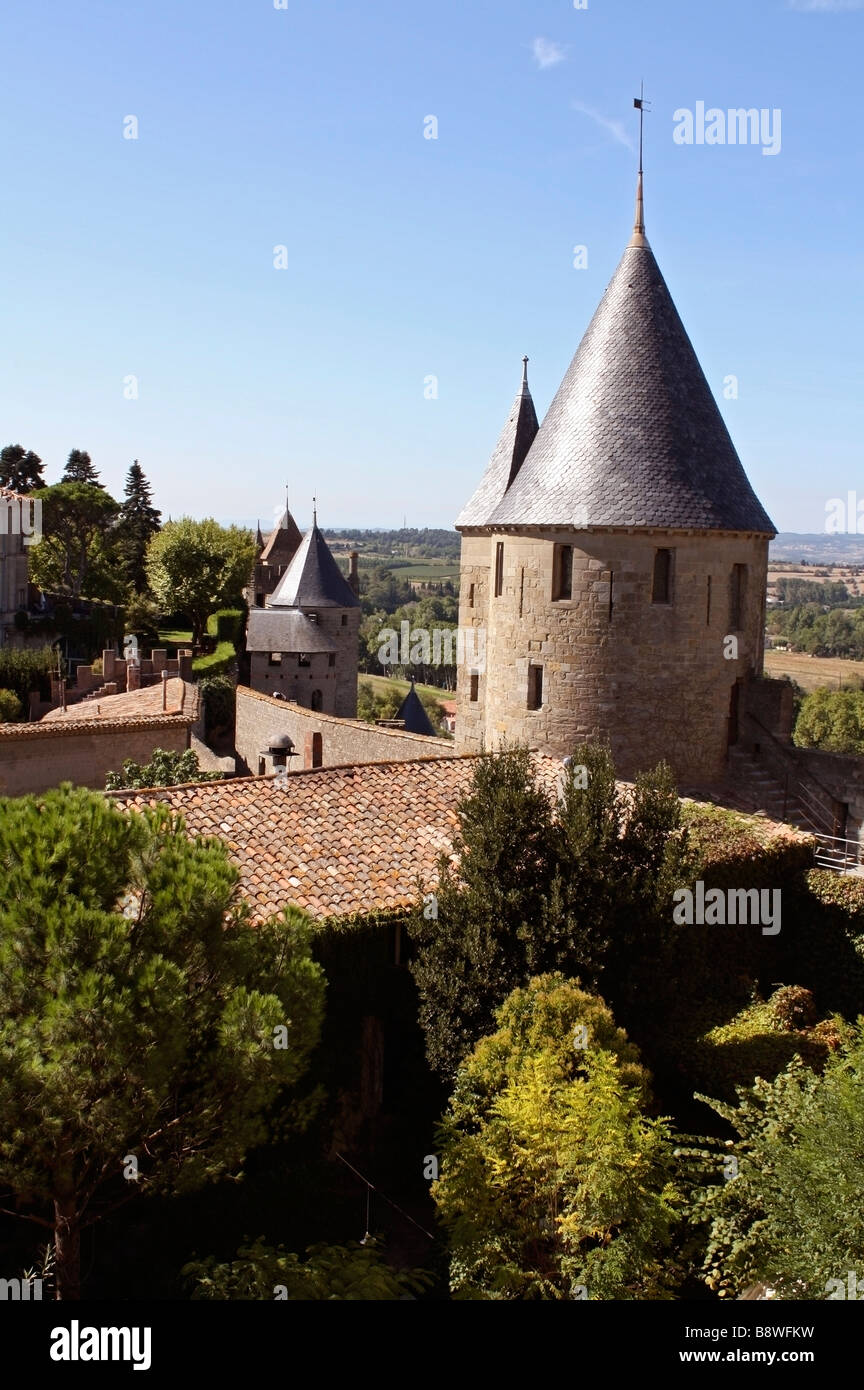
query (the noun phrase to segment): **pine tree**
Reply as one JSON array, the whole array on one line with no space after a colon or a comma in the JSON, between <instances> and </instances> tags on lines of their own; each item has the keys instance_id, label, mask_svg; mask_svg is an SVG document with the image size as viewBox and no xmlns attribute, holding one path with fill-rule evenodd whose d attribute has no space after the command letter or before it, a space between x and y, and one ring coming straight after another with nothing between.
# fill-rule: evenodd
<instances>
[{"instance_id":1,"label":"pine tree","mask_svg":"<svg viewBox=\"0 0 864 1390\"><path fill-rule=\"evenodd\" d=\"M60 481L63 483L76 482L92 485L100 488L104 486L99 480L99 475L92 463L89 453L76 449L72 449L69 454L65 472Z\"/></svg>"},{"instance_id":2,"label":"pine tree","mask_svg":"<svg viewBox=\"0 0 864 1390\"><path fill-rule=\"evenodd\" d=\"M118 529L120 552L125 575L136 594L142 594L148 591L146 568L146 557L149 540L160 530L161 512L152 506L152 491L137 458L129 468L126 482L123 503L121 507Z\"/></svg>"},{"instance_id":3,"label":"pine tree","mask_svg":"<svg viewBox=\"0 0 864 1390\"><path fill-rule=\"evenodd\" d=\"M252 931L247 910L237 894L238 874L218 839L188 839L181 819L161 807L141 813L121 811L98 793L68 786L0 802L0 1109L0 1184L13 1194L0 1199L4 1213L33 1221L53 1232L59 1298L80 1296L80 1233L108 1211L144 1192L188 1191L225 1175L239 1175L247 1151L267 1138L266 1112L279 1093L299 1080L320 1032L325 984L321 970L311 959L307 921L293 907Z\"/></svg>"},{"instance_id":4,"label":"pine tree","mask_svg":"<svg viewBox=\"0 0 864 1390\"><path fill-rule=\"evenodd\" d=\"M17 493L27 493L34 489L44 486L44 466L41 459L32 451L27 451L19 444L5 446L0 453L0 487L6 487Z\"/></svg>"}]
</instances>

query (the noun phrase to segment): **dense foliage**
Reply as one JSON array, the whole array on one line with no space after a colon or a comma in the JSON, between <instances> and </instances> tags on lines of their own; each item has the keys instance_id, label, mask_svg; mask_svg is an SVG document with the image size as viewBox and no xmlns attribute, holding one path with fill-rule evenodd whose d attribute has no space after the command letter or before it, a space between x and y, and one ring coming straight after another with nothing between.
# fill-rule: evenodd
<instances>
[{"instance_id":1,"label":"dense foliage","mask_svg":"<svg viewBox=\"0 0 864 1390\"><path fill-rule=\"evenodd\" d=\"M391 1301L412 1298L430 1283L429 1276L420 1270L395 1270L385 1262L375 1241L355 1242L342 1246L319 1244L307 1248L305 1260L279 1246L271 1248L261 1238L238 1250L236 1260L221 1264L212 1257L187 1264L182 1273L193 1285L192 1298L198 1300L302 1300Z\"/></svg>"},{"instance_id":2,"label":"dense foliage","mask_svg":"<svg viewBox=\"0 0 864 1390\"><path fill-rule=\"evenodd\" d=\"M736 1297L753 1282L765 1282L782 1299L822 1299L839 1296L828 1281L839 1280L845 1287L849 1272L864 1271L864 1210L860 1201L862 1161L864 1157L864 1032L859 1028L832 1054L821 1075L796 1058L774 1081L758 1080L750 1090L740 1090L738 1105L709 1102L738 1135L729 1152L737 1160L734 1180L708 1185L695 1205L695 1216L708 1224L708 1242L704 1273L707 1283L723 1297Z\"/></svg>"},{"instance_id":3,"label":"dense foliage","mask_svg":"<svg viewBox=\"0 0 864 1390\"><path fill-rule=\"evenodd\" d=\"M160 807L142 814L122 813L98 794L65 786L53 792L4 801L0 814L0 1071L0 1182L12 1192L18 1213L53 1230L60 1297L78 1297L81 1229L140 1191L181 1191L240 1170L246 1151L267 1137L266 1111L281 1089L299 1081L320 1032L324 986L322 973L310 958L307 922L294 908L253 931L237 891L238 876L220 841L187 837L182 821Z\"/></svg>"},{"instance_id":4,"label":"dense foliage","mask_svg":"<svg viewBox=\"0 0 864 1390\"><path fill-rule=\"evenodd\" d=\"M167 523L150 541L146 564L148 581L155 598L165 612L181 612L187 614L192 624L193 643L200 644L208 616L216 609L238 603L251 573L255 557L255 542L252 533L237 527L220 527L212 518L197 522L189 517Z\"/></svg>"},{"instance_id":5,"label":"dense foliage","mask_svg":"<svg viewBox=\"0 0 864 1390\"><path fill-rule=\"evenodd\" d=\"M52 674L56 674L58 667L58 655L51 646L22 648L3 645L0 649L0 688L14 692L26 712L30 691L47 691Z\"/></svg>"},{"instance_id":6,"label":"dense foliage","mask_svg":"<svg viewBox=\"0 0 864 1390\"><path fill-rule=\"evenodd\" d=\"M451 1256L451 1287L457 1299L632 1299L669 1297L674 1268L666 1252L680 1203L673 1181L672 1140L665 1122L645 1117L647 1078L635 1052L601 1000L557 974L533 979L527 989L516 989L496 1013L497 1031L481 1040L459 1068L451 1101L440 1131L441 1174L432 1191L447 1233Z\"/></svg>"},{"instance_id":7,"label":"dense foliage","mask_svg":"<svg viewBox=\"0 0 864 1390\"><path fill-rule=\"evenodd\" d=\"M795 725L793 741L798 747L811 747L839 753L864 755L864 689L836 689L820 688L807 695L803 700Z\"/></svg>"},{"instance_id":8,"label":"dense foliage","mask_svg":"<svg viewBox=\"0 0 864 1390\"><path fill-rule=\"evenodd\" d=\"M26 450L19 444L5 446L0 453L0 486L19 493L28 493L33 490L44 486L44 465L38 455L31 450Z\"/></svg>"},{"instance_id":9,"label":"dense foliage","mask_svg":"<svg viewBox=\"0 0 864 1390\"><path fill-rule=\"evenodd\" d=\"M115 541L114 526L121 508L101 485L80 481L70 481L37 490L33 495L42 500L42 538L29 551L30 576L33 582L46 592L121 602L125 594L125 586L115 563Z\"/></svg>"},{"instance_id":10,"label":"dense foliage","mask_svg":"<svg viewBox=\"0 0 864 1390\"><path fill-rule=\"evenodd\" d=\"M680 807L670 772L665 766L639 777L630 800L618 789L608 749L588 746L577 750L563 775L557 799L538 784L530 754L518 748L478 758L470 791L457 806L458 827L452 843L459 868L446 855L441 858L432 914L429 902L418 904L409 928L418 950L413 964L430 1066L451 1077L463 1055L490 1026L494 1011L512 989L538 972L560 969L601 988L617 1009L647 1009L652 975L661 944L671 933L671 893L686 871L685 840L680 828Z\"/></svg>"},{"instance_id":11,"label":"dense foliage","mask_svg":"<svg viewBox=\"0 0 864 1390\"><path fill-rule=\"evenodd\" d=\"M123 761L121 773L108 771L106 775L106 790L110 791L168 786L194 782L221 780L221 772L201 772L197 754L190 748L181 753L156 748L147 764L142 765L129 758Z\"/></svg>"}]
</instances>

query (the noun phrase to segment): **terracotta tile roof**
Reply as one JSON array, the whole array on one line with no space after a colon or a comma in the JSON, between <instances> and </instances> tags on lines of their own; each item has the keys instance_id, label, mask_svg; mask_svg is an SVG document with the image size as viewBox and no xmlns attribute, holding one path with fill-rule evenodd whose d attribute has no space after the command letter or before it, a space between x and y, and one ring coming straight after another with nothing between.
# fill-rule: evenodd
<instances>
[{"instance_id":1,"label":"terracotta tile roof","mask_svg":"<svg viewBox=\"0 0 864 1390\"><path fill-rule=\"evenodd\" d=\"M98 735L121 732L128 732L139 729L157 729L175 727L188 728L192 721L189 714L170 714L151 717L88 719L74 719L19 723L0 723L0 743L24 741L30 739L53 739L69 737L75 734Z\"/></svg>"},{"instance_id":2,"label":"terracotta tile roof","mask_svg":"<svg viewBox=\"0 0 864 1390\"><path fill-rule=\"evenodd\" d=\"M402 910L416 901L418 876L426 889L435 882L438 856L449 848L456 823L455 805L468 788L478 754L299 771L282 781L271 776L113 794L122 804L138 809L163 803L184 816L191 834L223 838L240 871L242 890L258 922L289 904L297 905L319 920ZM553 787L561 771L561 761L536 754L541 781Z\"/></svg>"},{"instance_id":3,"label":"terracotta tile roof","mask_svg":"<svg viewBox=\"0 0 864 1390\"><path fill-rule=\"evenodd\" d=\"M197 720L199 695L196 685L175 677L168 680L166 707L163 712L161 682L138 690L83 700L63 710L59 709L49 712L40 722L81 722L155 719L163 720L168 716L183 716L188 723Z\"/></svg>"}]
</instances>

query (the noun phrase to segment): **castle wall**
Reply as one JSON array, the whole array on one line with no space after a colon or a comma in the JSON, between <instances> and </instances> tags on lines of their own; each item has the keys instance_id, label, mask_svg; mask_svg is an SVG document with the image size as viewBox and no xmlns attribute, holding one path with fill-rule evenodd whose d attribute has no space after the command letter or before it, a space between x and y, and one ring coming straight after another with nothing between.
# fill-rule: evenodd
<instances>
[{"instance_id":1,"label":"castle wall","mask_svg":"<svg viewBox=\"0 0 864 1390\"><path fill-rule=\"evenodd\" d=\"M262 749L267 749L276 736L288 734L296 745L298 756L289 761L288 772L312 765L310 740L315 734L320 735L321 766L325 767L368 762L409 760L424 757L456 756L453 741L396 730L381 729L364 721L338 718L284 703L239 686L237 690L235 744L238 757L251 773L257 773ZM273 772L270 760L266 758L266 772Z\"/></svg>"},{"instance_id":2,"label":"castle wall","mask_svg":"<svg viewBox=\"0 0 864 1390\"><path fill-rule=\"evenodd\" d=\"M66 722L4 725L0 743L0 796L12 796L41 792L67 781L83 787L104 790L107 771L121 771L125 758L146 765L157 748L182 753L189 745L189 720L175 717L166 719L122 720L71 724Z\"/></svg>"},{"instance_id":3,"label":"castle wall","mask_svg":"<svg viewBox=\"0 0 864 1390\"><path fill-rule=\"evenodd\" d=\"M567 533L559 528L526 534L478 533L463 536L459 625L485 629L485 673L479 675L477 701L471 701L470 665L463 663L458 672L457 751L468 752L516 741L565 757L580 741L609 741L619 775L627 778L665 758L683 782L697 785L721 777L725 764L732 692L737 680L762 671L768 540L745 534L599 531ZM554 544L573 545L572 598L553 600ZM652 603L654 561L657 548L672 549L672 602ZM748 566L739 629L729 628L733 565ZM542 665L542 704L529 710L529 665ZM503 543L503 593L493 595L496 544ZM738 657L724 657L724 637L737 637Z\"/></svg>"}]
</instances>

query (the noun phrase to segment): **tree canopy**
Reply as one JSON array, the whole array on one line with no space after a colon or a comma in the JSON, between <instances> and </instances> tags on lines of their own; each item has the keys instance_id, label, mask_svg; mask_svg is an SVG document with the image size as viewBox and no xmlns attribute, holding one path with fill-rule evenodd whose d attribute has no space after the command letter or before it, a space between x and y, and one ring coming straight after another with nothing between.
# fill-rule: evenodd
<instances>
[{"instance_id":1,"label":"tree canopy","mask_svg":"<svg viewBox=\"0 0 864 1390\"><path fill-rule=\"evenodd\" d=\"M192 624L193 642L200 643L208 617L213 611L240 601L255 561L255 540L251 532L232 526L224 529L212 519L197 521L187 517L167 523L149 542L146 563L147 578L155 598L165 612L180 612L187 614Z\"/></svg>"},{"instance_id":2,"label":"tree canopy","mask_svg":"<svg viewBox=\"0 0 864 1390\"><path fill-rule=\"evenodd\" d=\"M76 481L65 482L37 490L33 495L42 499L42 538L29 552L31 579L43 590L72 596L121 602L125 594L125 587L114 563L113 546L113 527L119 512L119 506L101 486Z\"/></svg>"},{"instance_id":3,"label":"tree canopy","mask_svg":"<svg viewBox=\"0 0 864 1390\"><path fill-rule=\"evenodd\" d=\"M27 493L44 486L44 465L38 455L31 450L25 450L21 444L6 445L0 452L0 486L19 493Z\"/></svg>"},{"instance_id":4,"label":"tree canopy","mask_svg":"<svg viewBox=\"0 0 864 1390\"><path fill-rule=\"evenodd\" d=\"M439 1133L441 1175L431 1189L450 1242L450 1288L457 1299L637 1299L669 1297L674 1275L665 1253L683 1207L673 1181L672 1140L665 1121L648 1119L643 1113L648 1077L602 1000L560 975L547 975L512 993L497 1013L497 1030L479 1043L458 1069L453 1094Z\"/></svg>"},{"instance_id":5,"label":"tree canopy","mask_svg":"<svg viewBox=\"0 0 864 1390\"><path fill-rule=\"evenodd\" d=\"M125 576L134 593L144 595L147 591L146 557L150 538L160 530L161 514L152 504L152 490L139 463L136 459L130 466L125 484L124 499L120 509L117 531L118 552Z\"/></svg>"},{"instance_id":6,"label":"tree canopy","mask_svg":"<svg viewBox=\"0 0 864 1390\"><path fill-rule=\"evenodd\" d=\"M477 760L470 790L457 806L458 827L453 840L454 861L443 855L433 902L418 903L409 927L418 948L413 965L430 1065L442 1075L452 1077L462 1056L491 1025L494 1011L512 989L542 971L561 969L601 988L616 1009L640 1008L661 941L672 932L672 892L686 871L686 848L674 778L664 765L638 777L630 795L618 788L609 749L589 745L575 749L555 797L538 785L530 755L520 747L484 755Z\"/></svg>"},{"instance_id":7,"label":"tree canopy","mask_svg":"<svg viewBox=\"0 0 864 1390\"><path fill-rule=\"evenodd\" d=\"M99 475L92 462L91 457L88 452L73 447L69 454L66 467L60 483L79 483L102 488L103 484L99 480Z\"/></svg>"},{"instance_id":8,"label":"tree canopy","mask_svg":"<svg viewBox=\"0 0 864 1390\"><path fill-rule=\"evenodd\" d=\"M140 814L120 811L99 794L69 787L5 801L0 812L0 860L4 868L0 926L0 1181L17 1198L17 1212L54 1232L59 1297L74 1298L79 1294L80 1231L138 1191L183 1191L240 1170L246 1151L267 1136L266 1112L282 1088L296 1084L318 1039L323 1009L324 976L310 957L307 922L294 908L253 930L237 892L238 875L220 841L187 837L182 822L162 807Z\"/></svg>"}]
</instances>

